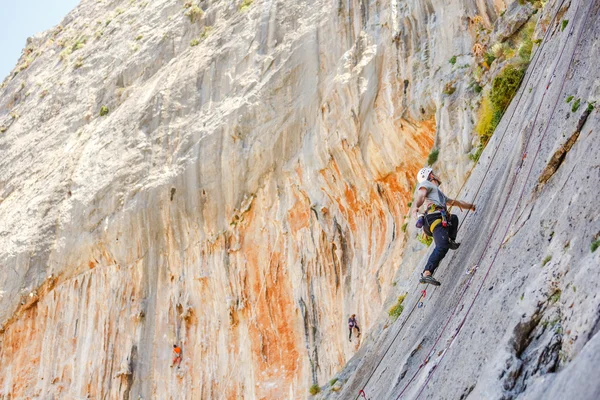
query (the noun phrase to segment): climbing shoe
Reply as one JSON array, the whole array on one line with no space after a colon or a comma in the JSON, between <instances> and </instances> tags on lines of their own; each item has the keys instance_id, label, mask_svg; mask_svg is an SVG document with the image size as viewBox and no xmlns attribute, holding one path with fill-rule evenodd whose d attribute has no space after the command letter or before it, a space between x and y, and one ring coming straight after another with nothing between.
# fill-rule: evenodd
<instances>
[{"instance_id":1,"label":"climbing shoe","mask_svg":"<svg viewBox=\"0 0 600 400\"><path fill-rule=\"evenodd\" d=\"M431 276L426 276L422 275L420 279L420 283L427 284L431 284L436 286L440 286L441 284L441 283Z\"/></svg>"},{"instance_id":2,"label":"climbing shoe","mask_svg":"<svg viewBox=\"0 0 600 400\"><path fill-rule=\"evenodd\" d=\"M451 250L455 250L459 248L460 244L451 239L449 239L449 247Z\"/></svg>"}]
</instances>

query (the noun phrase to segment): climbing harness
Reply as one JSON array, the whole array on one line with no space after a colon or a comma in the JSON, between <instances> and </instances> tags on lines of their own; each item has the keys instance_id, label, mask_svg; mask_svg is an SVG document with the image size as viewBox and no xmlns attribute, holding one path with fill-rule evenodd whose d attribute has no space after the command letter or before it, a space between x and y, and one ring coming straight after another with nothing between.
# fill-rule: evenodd
<instances>
[{"instance_id":1,"label":"climbing harness","mask_svg":"<svg viewBox=\"0 0 600 400\"><path fill-rule=\"evenodd\" d=\"M448 219L448 212L446 208L431 204L425 211L425 213L421 222L424 232L429 236L433 236L433 233L436 227L441 224L441 226L445 228L452 225ZM427 215L432 215L437 213L440 213L440 218L435 219L430 225L427 219ZM419 227L419 221L421 218L417 222L417 227Z\"/></svg>"}]
</instances>

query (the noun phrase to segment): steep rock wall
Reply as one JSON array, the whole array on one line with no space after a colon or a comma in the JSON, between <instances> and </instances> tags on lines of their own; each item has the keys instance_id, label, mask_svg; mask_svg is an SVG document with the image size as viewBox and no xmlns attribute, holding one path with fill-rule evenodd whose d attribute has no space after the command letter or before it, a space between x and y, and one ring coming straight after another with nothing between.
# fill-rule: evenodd
<instances>
[{"instance_id":1,"label":"steep rock wall","mask_svg":"<svg viewBox=\"0 0 600 400\"><path fill-rule=\"evenodd\" d=\"M532 61L519 92L501 122L466 185L462 197L477 204L478 210L473 214L458 213L464 222L458 238L462 243L458 251L448 254L435 275L443 283L437 288L418 285L418 276L425 263L425 257L405 286L392 293L386 303L391 306L399 294L408 292L403 313L394 323L384 310L371 330L371 336L358 353L337 376L336 388L324 387L323 398L358 398L360 389L370 399L563 399L569 397L597 399L600 394L600 385L593 372L599 357L600 298L598 294L600 221L595 206L600 176L598 133L600 119L595 105L600 94L600 74L595 66L599 58L597 21L600 15L600 1L554 1L547 4L540 19L540 28L545 30L544 40ZM418 307L422 288L428 290L423 307Z\"/></svg>"},{"instance_id":2,"label":"steep rock wall","mask_svg":"<svg viewBox=\"0 0 600 400\"><path fill-rule=\"evenodd\" d=\"M356 350L346 342L345 317L355 311L367 332L386 298L403 251L403 226L415 174L434 143L445 149L443 174L450 184L460 182L470 162L472 111L445 97L441 82L462 75L447 60L457 53L462 63L472 62L473 33L469 30L470 16L492 21L504 3L488 1L311 2L199 3L88 0L69 14L58 28L31 38L15 71L3 82L0 103L0 261L1 269L0 395L13 397L208 398L265 398L304 397L308 386L332 376ZM183 345L182 368L169 368L173 342ZM460 100L461 80L454 99Z\"/></svg>"}]
</instances>

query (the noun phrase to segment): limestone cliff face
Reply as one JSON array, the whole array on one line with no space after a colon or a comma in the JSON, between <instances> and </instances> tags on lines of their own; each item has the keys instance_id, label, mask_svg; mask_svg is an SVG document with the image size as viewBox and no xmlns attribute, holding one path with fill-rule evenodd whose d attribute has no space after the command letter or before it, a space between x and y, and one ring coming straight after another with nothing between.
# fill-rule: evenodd
<instances>
[{"instance_id":1,"label":"limestone cliff face","mask_svg":"<svg viewBox=\"0 0 600 400\"><path fill-rule=\"evenodd\" d=\"M21 398L304 398L310 385L328 380L357 350L347 342L345 320L353 312L368 333L387 298L402 257L405 220L415 175L434 145L440 149L439 168L450 187L458 187L471 163L473 111L462 66L476 63L471 48L479 39L472 25L490 26L507 4L490 0L343 2L108 1L84 0L57 28L30 39L20 61L0 90L0 397ZM173 342L182 345L184 359L179 369L169 367ZM409 275L416 265L401 267L398 277Z\"/></svg>"}]
</instances>

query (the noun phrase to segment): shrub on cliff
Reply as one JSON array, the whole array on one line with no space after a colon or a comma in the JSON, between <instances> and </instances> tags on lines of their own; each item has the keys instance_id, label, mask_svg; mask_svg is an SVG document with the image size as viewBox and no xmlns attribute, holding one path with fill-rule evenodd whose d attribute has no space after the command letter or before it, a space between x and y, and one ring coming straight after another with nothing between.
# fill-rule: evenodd
<instances>
[{"instance_id":1,"label":"shrub on cliff","mask_svg":"<svg viewBox=\"0 0 600 400\"><path fill-rule=\"evenodd\" d=\"M403 304L404 299L406 298L406 294L399 296L397 302L388 312L389 315L392 320L393 321L394 321L400 316L404 309Z\"/></svg>"},{"instance_id":2,"label":"shrub on cliff","mask_svg":"<svg viewBox=\"0 0 600 400\"><path fill-rule=\"evenodd\" d=\"M500 111L499 112L503 113L510 103L519 88L521 81L525 73L525 69L518 68L512 65L508 65L494 78L490 95L490 99L494 108L494 112Z\"/></svg>"},{"instance_id":3,"label":"shrub on cliff","mask_svg":"<svg viewBox=\"0 0 600 400\"><path fill-rule=\"evenodd\" d=\"M475 129L479 136L480 143L476 152L471 155L471 159L476 162L500 122L505 111L515 95L519 87L525 73L525 68L520 68L512 65L508 65L494 78L491 91L483 96L478 114L478 120Z\"/></svg>"},{"instance_id":4,"label":"shrub on cliff","mask_svg":"<svg viewBox=\"0 0 600 400\"><path fill-rule=\"evenodd\" d=\"M186 2L183 7L187 9L185 13L185 15L191 20L189 21L193 23L200 19L203 16L204 12L197 4L193 4L192 2Z\"/></svg>"},{"instance_id":5,"label":"shrub on cliff","mask_svg":"<svg viewBox=\"0 0 600 400\"><path fill-rule=\"evenodd\" d=\"M423 233L421 233L417 235L417 240L423 244L428 247L433 243L433 238Z\"/></svg>"},{"instance_id":6,"label":"shrub on cliff","mask_svg":"<svg viewBox=\"0 0 600 400\"><path fill-rule=\"evenodd\" d=\"M431 151L428 157L428 159L427 164L431 166L432 165L437 161L439 153L439 149L435 149Z\"/></svg>"},{"instance_id":7,"label":"shrub on cliff","mask_svg":"<svg viewBox=\"0 0 600 400\"><path fill-rule=\"evenodd\" d=\"M535 21L529 21L520 32L520 43L518 51L519 56L523 62L529 62L530 60L534 42L532 38L535 30Z\"/></svg>"},{"instance_id":8,"label":"shrub on cliff","mask_svg":"<svg viewBox=\"0 0 600 400\"><path fill-rule=\"evenodd\" d=\"M495 126L493 122L494 118L494 110L491 103L489 94L483 95L483 97L480 105L478 119L475 129L478 134L480 138L480 142L485 144L489 139L493 133Z\"/></svg>"},{"instance_id":9,"label":"shrub on cliff","mask_svg":"<svg viewBox=\"0 0 600 400\"><path fill-rule=\"evenodd\" d=\"M310 387L309 392L310 394L314 396L320 392L320 388L318 384L314 384Z\"/></svg>"}]
</instances>

